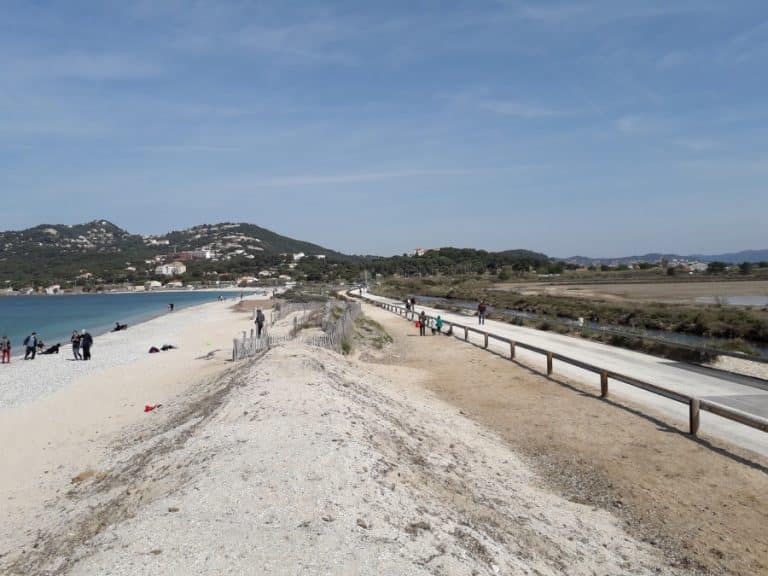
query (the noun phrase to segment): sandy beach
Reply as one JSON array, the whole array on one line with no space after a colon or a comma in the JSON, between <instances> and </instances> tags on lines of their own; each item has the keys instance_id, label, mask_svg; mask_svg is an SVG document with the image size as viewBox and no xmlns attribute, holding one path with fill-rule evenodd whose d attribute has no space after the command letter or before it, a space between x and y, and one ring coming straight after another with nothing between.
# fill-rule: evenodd
<instances>
[{"instance_id":1,"label":"sandy beach","mask_svg":"<svg viewBox=\"0 0 768 576\"><path fill-rule=\"evenodd\" d=\"M34 361L15 360L0 371L0 459L4 463L0 484L5 520L0 528L0 540L6 545L17 543L27 531L30 511L42 512L48 499L62 492L72 478L84 469L98 465L108 449L127 428L154 416L143 412L145 404L171 404L195 383L223 372L230 364L232 339L240 331L252 328L250 314L232 312L232 301L210 303L167 314L122 332L110 333L96 338L90 362L71 360L70 348L62 348L60 355L40 356ZM172 343L178 349L148 355L149 347Z\"/></svg>"},{"instance_id":2,"label":"sandy beach","mask_svg":"<svg viewBox=\"0 0 768 576\"><path fill-rule=\"evenodd\" d=\"M228 361L232 336L251 326L250 313L216 302L160 318L123 334L94 348L94 359L114 345L115 363L72 378L67 385L42 388L44 395L11 403L0 413L1 455L8 471L0 477L0 497L7 520L0 529L0 573L33 575L404 574L422 575L573 574L759 574L764 566L758 560L766 546L750 526L766 515L758 499L765 486L764 473L699 447L692 451L688 439L660 432L653 423L590 400L473 347L443 337L417 338L411 324L369 305L365 312L383 325L394 340L382 348L359 345L350 357L288 340L256 360ZM676 534L663 526L678 516L684 533L699 511L688 507L668 508L677 499L696 504L697 480L709 484L709 504L729 506L708 519L715 538L736 536L737 542L675 542L674 554L662 543ZM646 510L661 518L655 532L642 532L615 502L643 511L641 498L629 490L680 476L682 460L697 477L670 494L658 489ZM698 547L717 549L737 570L708 570L719 563L700 563ZM142 352L161 335L180 349L143 357ZM559 426L536 417L542 406L560 410ZM288 316L270 329L274 335L286 334L294 320ZM744 545L751 555L731 560L730 553ZM145 414L144 404L163 403L160 409ZM627 467L607 467L628 454ZM720 491L716 482L724 472L730 480ZM646 469L632 465L635 459L654 463ZM135 347L135 360L120 350ZM549 469L536 458L545 453ZM503 418L511 414L512 430Z\"/></svg>"}]
</instances>

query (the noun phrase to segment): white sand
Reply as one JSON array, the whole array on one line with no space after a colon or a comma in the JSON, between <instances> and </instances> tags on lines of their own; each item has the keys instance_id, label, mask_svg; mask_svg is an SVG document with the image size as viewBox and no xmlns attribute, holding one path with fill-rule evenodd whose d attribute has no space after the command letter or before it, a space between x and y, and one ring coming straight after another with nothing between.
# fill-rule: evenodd
<instances>
[{"instance_id":1,"label":"white sand","mask_svg":"<svg viewBox=\"0 0 768 576\"><path fill-rule=\"evenodd\" d=\"M50 455L62 468L49 469L50 495L42 508L20 503L10 517L18 531L1 530L0 569L28 574L222 574L678 574L664 567L654 549L627 536L608 513L572 503L540 488L537 478L503 442L418 386L423 374L406 368L368 365L296 343L288 343L255 362L245 362L191 387L170 381L184 372L179 364L161 385L155 385L158 367L144 362L111 372L109 380L78 382L51 398L61 421L49 433L67 430L76 435L62 445L72 453ZM163 411L134 417L143 401L131 397L151 393L169 403ZM36 497L40 488L31 480L17 496ZM93 476L73 485L69 478L90 469ZM189 376L201 365L186 357ZM81 411L88 424L76 431ZM30 414L36 418L52 415L52 411ZM110 389L95 398L98 385ZM3 486L0 497L4 503L9 492ZM28 437L16 439L29 447Z\"/></svg>"},{"instance_id":2,"label":"white sand","mask_svg":"<svg viewBox=\"0 0 768 576\"><path fill-rule=\"evenodd\" d=\"M155 414L143 414L144 404L171 404L183 398L185 391L199 381L220 373L231 365L232 340L238 332L252 328L250 314L232 312L232 302L215 302L174 312L120 332L96 338L91 362L68 361L69 354L40 357L34 361L18 362L3 367L0 388L0 460L4 465L0 476L0 498L4 519L0 526L0 547L23 538L30 514L39 514L51 498L65 490L73 476L90 466L96 466L113 443L123 435L125 429ZM179 349L150 355L148 347L166 343L174 344Z\"/></svg>"}]
</instances>

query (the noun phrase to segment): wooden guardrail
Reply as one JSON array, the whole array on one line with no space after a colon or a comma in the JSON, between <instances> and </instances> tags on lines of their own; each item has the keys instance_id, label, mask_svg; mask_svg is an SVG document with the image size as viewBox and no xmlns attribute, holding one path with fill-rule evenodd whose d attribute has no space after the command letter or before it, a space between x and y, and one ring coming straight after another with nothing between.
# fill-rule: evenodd
<instances>
[{"instance_id":1,"label":"wooden guardrail","mask_svg":"<svg viewBox=\"0 0 768 576\"><path fill-rule=\"evenodd\" d=\"M694 436L698 433L700 421L700 411L704 410L755 429L768 433L768 419L751 414L707 400L700 399L654 384L573 358L516 340L488 332L479 328L443 320L443 324L448 328L448 335L456 335L455 330L459 331L459 338L463 330L463 340L468 341L470 332L483 336L484 348L488 348L490 339L509 344L510 359L514 359L517 347L544 355L546 359L547 376L552 374L554 360L566 363L600 376L601 397L608 397L610 379L656 394L689 406L689 432ZM410 320L418 320L416 312L400 306L363 297L368 302L402 316ZM434 321L435 317L427 315L428 321Z\"/></svg>"}]
</instances>

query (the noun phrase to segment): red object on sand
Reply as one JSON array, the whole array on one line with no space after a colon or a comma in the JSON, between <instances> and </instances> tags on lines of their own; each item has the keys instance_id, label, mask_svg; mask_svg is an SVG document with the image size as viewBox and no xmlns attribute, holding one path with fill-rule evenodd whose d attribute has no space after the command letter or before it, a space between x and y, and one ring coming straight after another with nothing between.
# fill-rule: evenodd
<instances>
[{"instance_id":1,"label":"red object on sand","mask_svg":"<svg viewBox=\"0 0 768 576\"><path fill-rule=\"evenodd\" d=\"M149 412L154 410L161 405L158 405L160 404L156 405L145 405L144 410L144 412Z\"/></svg>"},{"instance_id":2,"label":"red object on sand","mask_svg":"<svg viewBox=\"0 0 768 576\"><path fill-rule=\"evenodd\" d=\"M415 327L418 328L420 327L420 321L416 321L415 323Z\"/></svg>"}]
</instances>

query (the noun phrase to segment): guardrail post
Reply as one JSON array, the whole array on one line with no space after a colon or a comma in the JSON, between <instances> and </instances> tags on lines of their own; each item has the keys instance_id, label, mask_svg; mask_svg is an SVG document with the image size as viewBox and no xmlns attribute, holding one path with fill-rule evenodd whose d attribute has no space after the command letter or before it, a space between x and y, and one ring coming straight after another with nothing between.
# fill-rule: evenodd
<instances>
[{"instance_id":1,"label":"guardrail post","mask_svg":"<svg viewBox=\"0 0 768 576\"><path fill-rule=\"evenodd\" d=\"M606 398L608 395L608 371L602 371L601 376L601 397Z\"/></svg>"},{"instance_id":2,"label":"guardrail post","mask_svg":"<svg viewBox=\"0 0 768 576\"><path fill-rule=\"evenodd\" d=\"M689 409L689 413L690 435L696 436L698 432L700 421L700 400L695 398L691 398Z\"/></svg>"},{"instance_id":3,"label":"guardrail post","mask_svg":"<svg viewBox=\"0 0 768 576\"><path fill-rule=\"evenodd\" d=\"M547 375L551 375L553 370L553 353L551 352L547 352Z\"/></svg>"},{"instance_id":4,"label":"guardrail post","mask_svg":"<svg viewBox=\"0 0 768 576\"><path fill-rule=\"evenodd\" d=\"M515 357L515 342L513 341L511 342L510 343L510 360L513 360Z\"/></svg>"},{"instance_id":5,"label":"guardrail post","mask_svg":"<svg viewBox=\"0 0 768 576\"><path fill-rule=\"evenodd\" d=\"M465 326L464 331L464 337L465 341L468 341L468 330Z\"/></svg>"},{"instance_id":6,"label":"guardrail post","mask_svg":"<svg viewBox=\"0 0 768 576\"><path fill-rule=\"evenodd\" d=\"M484 348L488 349L489 338L488 333L484 333Z\"/></svg>"}]
</instances>

